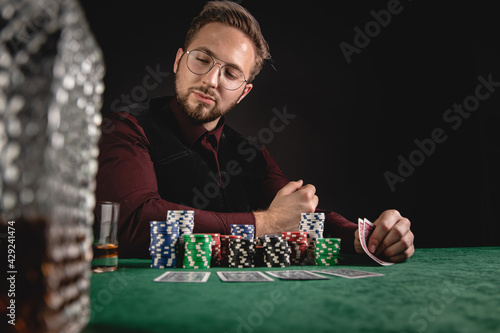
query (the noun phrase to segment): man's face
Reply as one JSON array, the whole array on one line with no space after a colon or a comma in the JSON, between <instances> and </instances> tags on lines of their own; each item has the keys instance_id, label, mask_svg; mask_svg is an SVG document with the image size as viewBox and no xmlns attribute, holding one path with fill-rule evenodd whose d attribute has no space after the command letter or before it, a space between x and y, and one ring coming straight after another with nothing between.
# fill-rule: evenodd
<instances>
[{"instance_id":1,"label":"man's face","mask_svg":"<svg viewBox=\"0 0 500 333\"><path fill-rule=\"evenodd\" d=\"M212 128L216 125L219 118L230 110L246 96L252 88L252 84L245 83L239 88L233 91L225 88L220 84L219 79L220 66L216 65L206 74L198 75L191 72L188 68L186 63L188 55L183 51L191 51L196 49L206 51L221 65L230 64L236 66L242 70L246 78L250 77L250 72L254 64L255 54L252 42L238 29L219 23L209 23L199 30L194 39L188 47L188 50L178 49L173 71L176 73L175 86L177 98L185 114L196 122Z\"/></svg>"}]
</instances>

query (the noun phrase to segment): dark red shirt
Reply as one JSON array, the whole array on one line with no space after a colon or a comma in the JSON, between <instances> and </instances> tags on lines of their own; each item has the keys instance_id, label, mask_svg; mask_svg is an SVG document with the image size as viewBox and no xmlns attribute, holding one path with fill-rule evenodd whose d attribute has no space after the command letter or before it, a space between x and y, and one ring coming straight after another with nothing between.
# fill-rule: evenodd
<instances>
[{"instance_id":1,"label":"dark red shirt","mask_svg":"<svg viewBox=\"0 0 500 333\"><path fill-rule=\"evenodd\" d=\"M252 212L236 213L220 213L196 209L163 200L158 193L158 188L154 166L149 153L150 145L145 133L138 120L131 114L125 112L113 113L104 120L102 128L103 133L100 143L99 168L97 179L96 200L101 201L111 201L120 203L120 216L118 229L119 249L120 257L148 257L148 249L150 241L150 232L149 221L165 221L167 210L195 210L194 233L211 233L230 234L230 224L248 224L255 225L255 218ZM201 125L194 124L181 112L175 98L172 98L170 106L181 128L185 141L192 150L206 149L213 157L213 167L218 171L218 146L224 123L224 117L220 120L216 128L209 132ZM342 250L353 251L354 232L357 228L356 224L348 221L340 215L330 211L318 210L326 213L325 235L342 238ZM289 182L265 147L262 152L267 164L267 173L262 185L261 194L264 200L270 204L279 190Z\"/></svg>"}]
</instances>

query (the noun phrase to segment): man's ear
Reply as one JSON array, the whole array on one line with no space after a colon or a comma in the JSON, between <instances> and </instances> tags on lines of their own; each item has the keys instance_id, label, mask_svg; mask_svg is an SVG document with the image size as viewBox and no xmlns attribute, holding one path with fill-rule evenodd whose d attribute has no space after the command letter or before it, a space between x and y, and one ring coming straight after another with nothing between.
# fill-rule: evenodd
<instances>
[{"instance_id":1,"label":"man's ear","mask_svg":"<svg viewBox=\"0 0 500 333\"><path fill-rule=\"evenodd\" d=\"M238 100L237 103L241 103L239 102L245 97L247 96L252 89L253 88L253 84L249 83L245 86L245 88L242 94Z\"/></svg>"},{"instance_id":2,"label":"man's ear","mask_svg":"<svg viewBox=\"0 0 500 333\"><path fill-rule=\"evenodd\" d=\"M180 61L184 53L183 49L181 48L179 48L176 55L175 61L173 67L173 72L176 73L179 66Z\"/></svg>"}]
</instances>

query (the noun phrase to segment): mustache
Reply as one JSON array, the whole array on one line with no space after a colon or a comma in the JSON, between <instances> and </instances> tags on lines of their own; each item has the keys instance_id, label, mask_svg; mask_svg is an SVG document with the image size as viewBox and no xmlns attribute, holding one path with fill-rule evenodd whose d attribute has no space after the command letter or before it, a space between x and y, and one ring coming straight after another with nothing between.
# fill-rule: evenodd
<instances>
[{"instance_id":1,"label":"mustache","mask_svg":"<svg viewBox=\"0 0 500 333\"><path fill-rule=\"evenodd\" d=\"M213 89L210 88L205 86L200 86L202 87L194 87L190 88L190 91L198 91L206 95L208 95L212 97L217 101L219 99L216 93Z\"/></svg>"}]
</instances>

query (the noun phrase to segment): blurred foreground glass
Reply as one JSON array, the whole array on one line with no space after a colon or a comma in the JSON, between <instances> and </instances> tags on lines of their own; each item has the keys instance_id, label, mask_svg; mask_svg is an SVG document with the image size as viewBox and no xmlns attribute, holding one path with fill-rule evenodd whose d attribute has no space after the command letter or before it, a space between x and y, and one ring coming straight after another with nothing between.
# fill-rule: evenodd
<instances>
[{"instance_id":1,"label":"blurred foreground glass","mask_svg":"<svg viewBox=\"0 0 500 333\"><path fill-rule=\"evenodd\" d=\"M94 223L93 259L92 260L92 270L97 273L108 272L116 270L118 265L118 252L117 229L120 205L118 203L110 202L99 202L96 207L96 219Z\"/></svg>"},{"instance_id":2,"label":"blurred foreground glass","mask_svg":"<svg viewBox=\"0 0 500 333\"><path fill-rule=\"evenodd\" d=\"M0 0L0 235L6 235L8 231L11 260L6 263L7 253L2 251L1 269L12 279L0 281L0 332L33 333L79 333L88 322L91 314L89 291L90 286L92 251L92 227L94 220L96 177L99 151L98 144L101 134L101 111L105 69L102 53L91 32L78 1ZM15 279L15 293L8 290ZM0 243L7 244L7 238L0 237Z\"/></svg>"}]
</instances>

